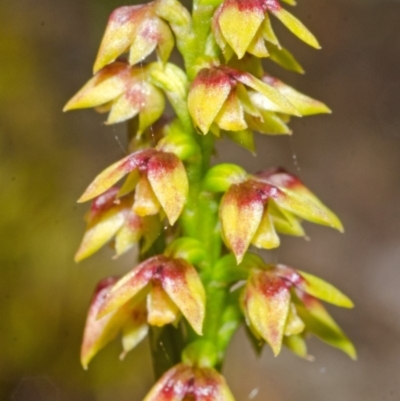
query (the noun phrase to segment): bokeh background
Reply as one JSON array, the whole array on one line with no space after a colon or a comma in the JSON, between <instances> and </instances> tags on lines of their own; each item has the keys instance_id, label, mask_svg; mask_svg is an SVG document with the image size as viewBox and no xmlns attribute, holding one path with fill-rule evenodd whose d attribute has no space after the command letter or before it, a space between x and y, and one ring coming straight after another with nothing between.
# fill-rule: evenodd
<instances>
[{"instance_id":1,"label":"bokeh background","mask_svg":"<svg viewBox=\"0 0 400 401\"><path fill-rule=\"evenodd\" d=\"M285 238L280 249L265 256L317 274L334 283L353 298L357 307L352 311L330 310L358 347L359 361L353 363L345 355L314 340L310 342L311 353L317 357L314 363L305 362L284 351L276 360L268 349L257 359L242 332L234 338L224 372L238 400L289 401L357 401L400 400L400 29L400 2L387 0L300 0L296 13L317 35L323 47L323 52L312 51L278 27L282 40L301 60L307 72L306 76L296 76L268 64L268 69L296 87L328 103L334 111L333 115L293 121L293 138L257 137L258 159L229 143L221 144L217 160L240 161L251 171L279 164L297 172L318 195L340 215L346 227L345 236L321 227L307 226L310 241ZM131 267L132 253L112 263L110 250L106 249L77 266L72 260L84 227L82 218L87 206L76 204L76 199L96 173L124 155L125 126L105 127L103 117L89 111L62 114L61 110L66 101L90 76L91 68L107 18L112 9L125 3L120 0L0 0L0 314L0 399L6 401L82 401L141 400L153 381L147 344L143 343L122 362L118 361L119 345L116 341L95 358L87 373L80 367L78 358L81 335L88 303L95 283L104 276L126 272Z\"/></svg>"}]
</instances>

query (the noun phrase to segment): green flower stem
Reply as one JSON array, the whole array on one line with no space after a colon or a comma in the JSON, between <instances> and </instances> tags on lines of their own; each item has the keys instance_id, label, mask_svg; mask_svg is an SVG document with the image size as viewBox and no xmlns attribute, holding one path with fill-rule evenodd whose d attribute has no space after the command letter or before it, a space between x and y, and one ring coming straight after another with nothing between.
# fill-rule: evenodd
<instances>
[{"instance_id":1,"label":"green flower stem","mask_svg":"<svg viewBox=\"0 0 400 401\"><path fill-rule=\"evenodd\" d=\"M154 373L157 378L172 366L180 361L183 349L189 344L202 340L214 346L218 343L218 335L220 328L222 315L224 311L229 293L227 288L216 281L214 267L217 260L221 257L222 245L218 219L218 204L214 195L202 190L202 181L210 166L210 161L214 151L215 137L211 134L203 136L198 134L190 120L184 119L187 135L193 135L200 148L199 154L186 161L186 168L190 184L187 204L179 222L182 229L183 235L197 239L203 244L208 259L206 263L209 267L201 272L203 282L206 292L206 314L203 326L203 336L199 336L188 327L186 340L180 329L170 326L150 329L150 342ZM211 29L211 18L216 6L201 5L199 1L195 1L193 6L192 21L192 31L180 50L184 59L186 70L189 80L193 80L197 65L205 53L207 42ZM207 347L201 348L197 356L199 362L203 358L212 360L217 369L221 367L223 355L209 358ZM184 116L188 115L187 106L180 104L178 109ZM157 249L153 248L150 252L160 252L159 246ZM134 132L132 125L128 133ZM150 253L146 253L147 258ZM164 238L160 241L165 242Z\"/></svg>"},{"instance_id":2,"label":"green flower stem","mask_svg":"<svg viewBox=\"0 0 400 401\"><path fill-rule=\"evenodd\" d=\"M226 288L220 286L219 283L211 279L206 285L207 303L206 312L206 316L204 324L204 339L208 340L214 344L218 343L218 334L220 327L221 318L224 308L226 304L228 294Z\"/></svg>"}]
</instances>

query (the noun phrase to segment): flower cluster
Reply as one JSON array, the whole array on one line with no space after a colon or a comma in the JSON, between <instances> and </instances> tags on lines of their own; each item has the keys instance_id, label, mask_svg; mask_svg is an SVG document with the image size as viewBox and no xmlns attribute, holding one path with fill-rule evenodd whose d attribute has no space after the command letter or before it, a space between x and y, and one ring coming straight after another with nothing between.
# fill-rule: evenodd
<instances>
[{"instance_id":1,"label":"flower cluster","mask_svg":"<svg viewBox=\"0 0 400 401\"><path fill-rule=\"evenodd\" d=\"M193 400L232 401L233 397L218 369L222 366L228 344L237 328L244 323L250 338L257 346L268 342L276 356L284 345L301 357L310 359L305 342L307 335L312 334L355 358L354 346L321 304L321 300L347 309L353 307L350 299L330 284L312 275L281 264L269 265L250 251L252 247L269 250L280 246L280 234L305 237L304 222L310 222L343 231L341 221L297 177L282 168L274 168L251 174L236 164L211 164L215 141L226 136L255 153L253 133L278 135L292 133L288 125L291 118L331 112L326 105L300 92L264 71L260 58L267 58L290 70L302 72L302 68L276 37L270 17L275 17L300 39L316 49L320 45L308 29L276 0L212 0L205 5L195 0L192 14L177 0L156 0L144 5L120 7L111 14L93 69L94 75L66 105L65 110L94 108L99 112L108 112L107 125L130 120L128 154L101 172L86 189L78 202L93 201L86 218L87 227L75 258L80 262L111 241L116 256L122 255L138 244L140 260L122 278L110 277L98 285L88 312L82 345L81 360L85 368L98 351L121 333L124 358L152 329L166 336L168 324L174 325L179 336L171 340L177 354L167 360L175 362L163 367L163 374L144 401ZM175 48L181 53L184 63L183 69L169 61ZM175 115L167 115L167 99ZM149 60L154 51L158 60ZM293 0L282 0L293 6ZM157 366L157 353L152 351Z\"/></svg>"}]
</instances>

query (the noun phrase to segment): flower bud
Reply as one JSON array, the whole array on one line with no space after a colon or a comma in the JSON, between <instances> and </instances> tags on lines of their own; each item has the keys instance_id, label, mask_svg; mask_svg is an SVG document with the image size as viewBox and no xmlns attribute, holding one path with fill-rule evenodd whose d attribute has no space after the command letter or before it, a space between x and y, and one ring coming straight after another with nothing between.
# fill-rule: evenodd
<instances>
[{"instance_id":1,"label":"flower bud","mask_svg":"<svg viewBox=\"0 0 400 401\"><path fill-rule=\"evenodd\" d=\"M99 313L100 317L104 316L120 307L130 300L143 296L143 289L147 295L147 308L149 315L148 323L159 326L174 322L177 318L178 310L182 313L197 333L201 335L205 309L205 292L201 281L194 267L182 259L169 258L163 255L159 255L146 260L140 264L116 283L109 293Z\"/></svg>"}]
</instances>

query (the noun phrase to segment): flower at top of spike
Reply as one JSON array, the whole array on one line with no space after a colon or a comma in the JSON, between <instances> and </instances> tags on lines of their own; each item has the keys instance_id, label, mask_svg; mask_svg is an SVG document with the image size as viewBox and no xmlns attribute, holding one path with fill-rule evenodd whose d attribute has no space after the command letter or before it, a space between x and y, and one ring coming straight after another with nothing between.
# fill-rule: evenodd
<instances>
[{"instance_id":1,"label":"flower at top of spike","mask_svg":"<svg viewBox=\"0 0 400 401\"><path fill-rule=\"evenodd\" d=\"M227 58L230 58L233 52L241 59L247 52L259 57L268 57L269 53L264 41L266 41L280 47L279 43L272 28L269 14L273 15L277 18L295 35L309 45L315 48L320 48L318 42L312 33L296 18L281 6L278 0L225 0L215 12L212 25L213 31L216 41Z\"/></svg>"},{"instance_id":2,"label":"flower at top of spike","mask_svg":"<svg viewBox=\"0 0 400 401\"><path fill-rule=\"evenodd\" d=\"M216 66L208 68L204 68L199 71L191 86L188 97L188 108L195 124L203 134L207 134L210 129L216 131L216 127L228 131L238 131L246 129L248 126L245 116L250 115L262 119L261 115L257 109L251 102L246 87L250 88L268 98L278 108L280 112L293 115L299 115L297 110L281 92L268 84L259 80L249 73L225 66Z\"/></svg>"},{"instance_id":3,"label":"flower at top of spike","mask_svg":"<svg viewBox=\"0 0 400 401\"><path fill-rule=\"evenodd\" d=\"M142 251L146 251L152 244L159 234L161 229L160 224L160 220L155 216L140 217L132 211L133 196L129 195L118 198L119 187L112 187L93 200L90 210L86 216L87 226L79 248L75 256L75 261L80 261L90 256L97 251L115 236L115 246L116 256L119 256L131 249L143 236L144 242Z\"/></svg>"},{"instance_id":4,"label":"flower at top of spike","mask_svg":"<svg viewBox=\"0 0 400 401\"><path fill-rule=\"evenodd\" d=\"M152 149L147 149L132 153L109 167L99 174L86 190L78 202L85 202L102 194L127 174L129 176L119 192L120 196L128 194L135 189L133 211L140 216L156 215L162 207L171 225L175 223L181 213L186 202L188 191L188 180L185 168L181 160L173 153Z\"/></svg>"},{"instance_id":5,"label":"flower at top of spike","mask_svg":"<svg viewBox=\"0 0 400 401\"><path fill-rule=\"evenodd\" d=\"M327 343L340 349L355 359L354 348L350 341L331 318L317 298L340 307L352 308L353 304L350 299L330 284L312 275L294 269L284 265L265 265L264 268L251 268L246 284L242 292L242 307L248 325L255 336L264 340L271 346L275 355L279 353L283 343L301 356L306 357L307 353L302 335L305 331L311 332ZM297 348L290 347L297 343ZM301 347L304 352L300 352Z\"/></svg>"},{"instance_id":6,"label":"flower at top of spike","mask_svg":"<svg viewBox=\"0 0 400 401\"><path fill-rule=\"evenodd\" d=\"M179 311L183 314L196 332L201 335L205 311L205 292L201 281L195 268L183 259L167 257L163 255L159 255L144 261L123 277L115 284L108 294L99 313L99 317L105 316L109 313L117 310L129 301L142 299L145 295L147 300L148 324L159 326L176 322L179 316Z\"/></svg>"},{"instance_id":7,"label":"flower at top of spike","mask_svg":"<svg viewBox=\"0 0 400 401\"><path fill-rule=\"evenodd\" d=\"M225 381L224 377L211 367L203 367L193 366L182 363L173 367L164 374L153 387L143 401L181 401L185 400L202 401L234 401L233 396Z\"/></svg>"},{"instance_id":8,"label":"flower at top of spike","mask_svg":"<svg viewBox=\"0 0 400 401\"><path fill-rule=\"evenodd\" d=\"M161 91L149 82L147 66L138 68L130 67L127 63L121 62L115 62L98 71L65 106L64 111L75 109L88 108L96 107L99 112L109 112L107 124L119 123L139 115L139 122L138 133L140 134L160 117L165 107L165 100Z\"/></svg>"},{"instance_id":9,"label":"flower at top of spike","mask_svg":"<svg viewBox=\"0 0 400 401\"><path fill-rule=\"evenodd\" d=\"M99 319L97 315L102 307L109 291L119 279L112 277L100 281L96 289L87 316L81 349L81 362L84 368L86 369L91 359L106 345L116 337L119 332L122 332L122 341L123 349L122 358L131 350L147 335L148 327L146 319L147 315L145 306L143 302L135 303L128 303L115 310L111 313Z\"/></svg>"},{"instance_id":10,"label":"flower at top of spike","mask_svg":"<svg viewBox=\"0 0 400 401\"><path fill-rule=\"evenodd\" d=\"M156 9L156 2L152 2L144 5L126 6L117 8L110 16L98 53L94 66L94 74L108 64L115 61L122 54L129 51L129 64L133 65L143 60L156 49L158 57L164 63L167 61L174 46L174 38L170 28L166 22L157 16Z\"/></svg>"},{"instance_id":11,"label":"flower at top of spike","mask_svg":"<svg viewBox=\"0 0 400 401\"><path fill-rule=\"evenodd\" d=\"M251 243L259 248L272 249L279 246L280 241L276 231L297 236L305 235L300 223L301 219L338 229L342 232L343 228L336 215L323 205L321 201L310 191L303 184L298 178L282 169L273 169L247 176L243 170L230 169L223 164L210 169L204 180L205 189L217 192L226 191L220 203L220 218L222 226L222 233L225 243L234 253L239 264ZM216 181L214 177L219 177Z\"/></svg>"}]
</instances>

